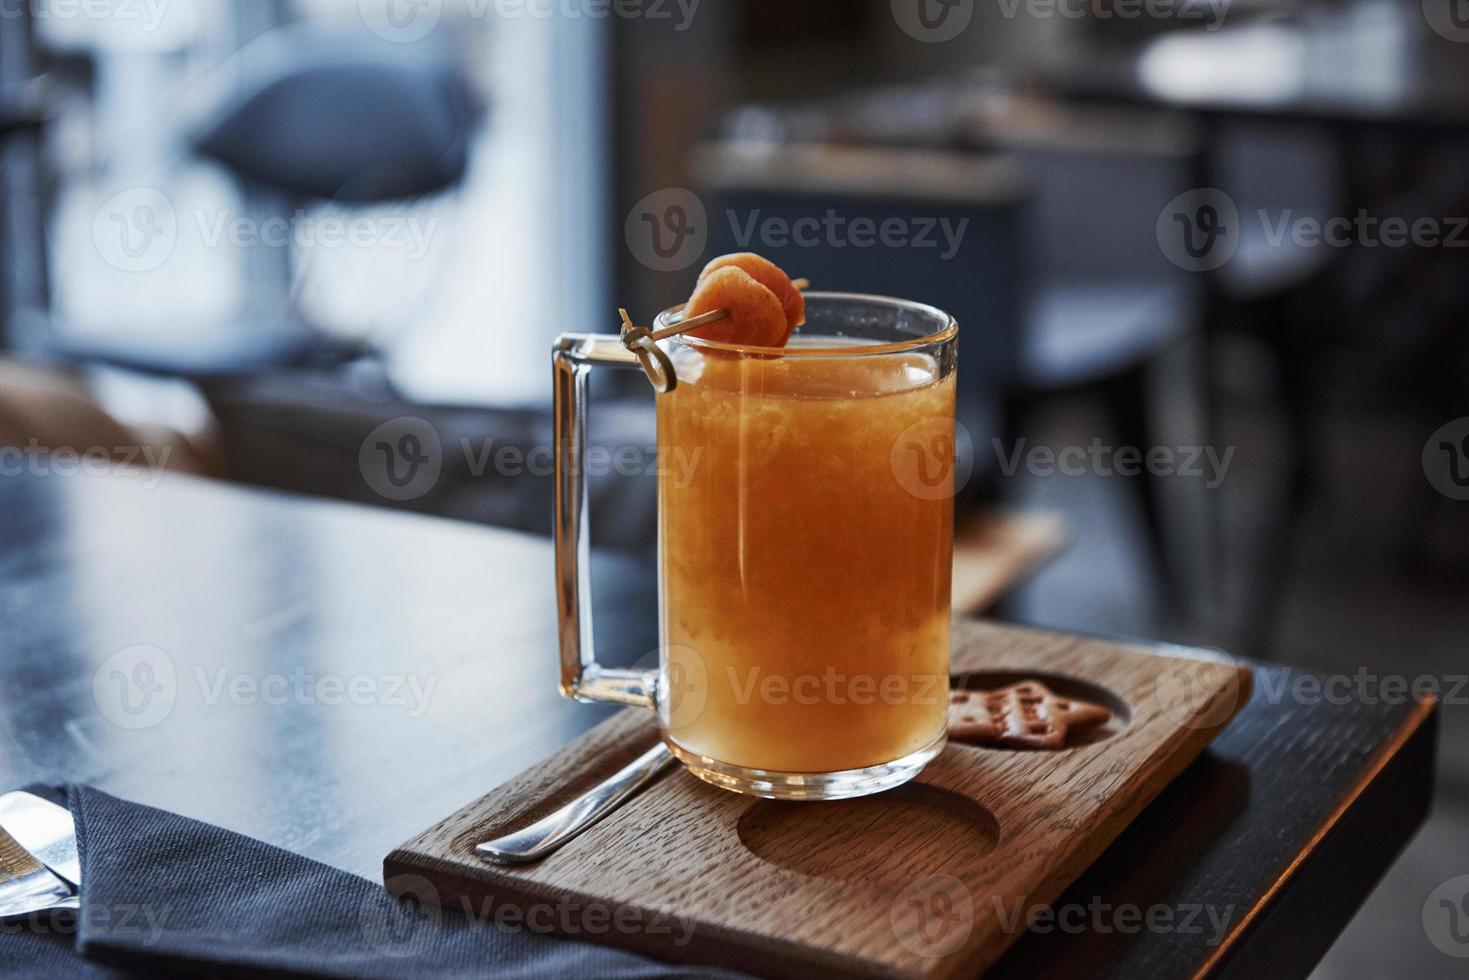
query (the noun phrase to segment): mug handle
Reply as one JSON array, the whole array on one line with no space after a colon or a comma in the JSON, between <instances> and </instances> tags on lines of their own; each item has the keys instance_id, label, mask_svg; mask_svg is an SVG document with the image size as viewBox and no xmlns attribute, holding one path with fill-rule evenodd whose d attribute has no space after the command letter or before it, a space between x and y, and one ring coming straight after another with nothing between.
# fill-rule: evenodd
<instances>
[{"instance_id":1,"label":"mug handle","mask_svg":"<svg viewBox=\"0 0 1469 980\"><path fill-rule=\"evenodd\" d=\"M553 345L554 467L555 498L554 531L560 661L560 689L563 696L585 702L609 702L655 709L658 671L602 667L596 661L593 641L587 495L588 482L585 464L586 414L589 402L588 377L593 365L639 367L639 358L614 335L562 334Z\"/></svg>"}]
</instances>

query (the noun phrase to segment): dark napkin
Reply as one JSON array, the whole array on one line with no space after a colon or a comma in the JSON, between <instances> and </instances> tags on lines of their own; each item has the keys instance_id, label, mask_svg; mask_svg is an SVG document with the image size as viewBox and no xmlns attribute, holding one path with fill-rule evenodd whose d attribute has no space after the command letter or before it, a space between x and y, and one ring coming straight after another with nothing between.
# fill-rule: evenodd
<instances>
[{"instance_id":1,"label":"dark napkin","mask_svg":"<svg viewBox=\"0 0 1469 980\"><path fill-rule=\"evenodd\" d=\"M163 976L178 974L357 977L631 978L712 975L656 962L628 952L548 936L487 914L479 922L459 913L392 899L381 885L244 836L168 812L121 800L87 786L73 785L65 797L76 823L82 871L81 911L32 917L28 922L0 924L0 976L88 977ZM427 882L412 890L421 895Z\"/></svg>"}]
</instances>

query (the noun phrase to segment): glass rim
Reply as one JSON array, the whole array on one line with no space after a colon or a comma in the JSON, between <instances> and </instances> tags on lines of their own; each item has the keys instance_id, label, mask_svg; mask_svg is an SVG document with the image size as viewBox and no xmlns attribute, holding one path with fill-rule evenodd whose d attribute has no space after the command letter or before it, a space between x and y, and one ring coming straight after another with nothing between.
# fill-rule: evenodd
<instances>
[{"instance_id":1,"label":"glass rim","mask_svg":"<svg viewBox=\"0 0 1469 980\"><path fill-rule=\"evenodd\" d=\"M900 341L834 346L773 347L722 342L686 335L675 335L667 338L670 343L696 349L767 357L809 357L868 356L909 351L954 340L959 325L952 315L929 304L882 295L845 292L805 291L806 300L859 302L905 310L929 316L944 325L933 333ZM654 330L675 325L683 308L682 304L662 311L655 319Z\"/></svg>"}]
</instances>

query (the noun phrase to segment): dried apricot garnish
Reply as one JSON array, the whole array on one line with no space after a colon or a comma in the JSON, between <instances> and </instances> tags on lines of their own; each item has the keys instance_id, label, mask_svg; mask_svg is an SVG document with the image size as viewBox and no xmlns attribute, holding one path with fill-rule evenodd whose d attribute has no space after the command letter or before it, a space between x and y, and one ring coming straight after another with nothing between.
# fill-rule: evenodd
<instances>
[{"instance_id":1,"label":"dried apricot garnish","mask_svg":"<svg viewBox=\"0 0 1469 980\"><path fill-rule=\"evenodd\" d=\"M785 345L792 329L781 303L774 292L737 266L728 265L710 272L701 278L684 309L685 319L718 309L728 311L727 317L691 331L693 336L712 341L752 346L777 347Z\"/></svg>"},{"instance_id":2,"label":"dried apricot garnish","mask_svg":"<svg viewBox=\"0 0 1469 980\"><path fill-rule=\"evenodd\" d=\"M778 265L751 251L723 255L715 258L706 265L699 276L700 282L720 268L735 267L741 269L772 292L780 302L791 331L805 322L805 302L801 291L794 286L789 276Z\"/></svg>"}]
</instances>

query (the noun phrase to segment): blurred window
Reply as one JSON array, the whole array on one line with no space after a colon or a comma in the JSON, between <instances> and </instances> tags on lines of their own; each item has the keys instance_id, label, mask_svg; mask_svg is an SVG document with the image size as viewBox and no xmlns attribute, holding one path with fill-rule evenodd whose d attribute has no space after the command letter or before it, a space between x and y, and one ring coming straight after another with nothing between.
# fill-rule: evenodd
<instances>
[{"instance_id":1,"label":"blurred window","mask_svg":"<svg viewBox=\"0 0 1469 980\"><path fill-rule=\"evenodd\" d=\"M391 373L407 395L423 400L505 404L547 400L545 353L556 331L605 327L608 285L605 225L609 166L602 78L609 24L594 18L501 16L497 4L456 0L425 4L402 0L212 0L115 2L109 8L52 0L36 5L37 42L54 60L56 117L48 149L56 171L49 252L55 313L61 329L116 338L161 321L216 329L261 314L258 249L286 248L290 280L281 282L279 301L317 329L371 339L384 347ZM287 215L286 231L248 212L240 185L228 171L188 153L188 128L212 96L228 91L249 41L261 33L300 23L388 43L449 45L487 110L463 185L439 197L370 209L321 201ZM327 245L324 231L354 221L395 232ZM133 222L117 222L116 195L137 197Z\"/></svg>"}]
</instances>

